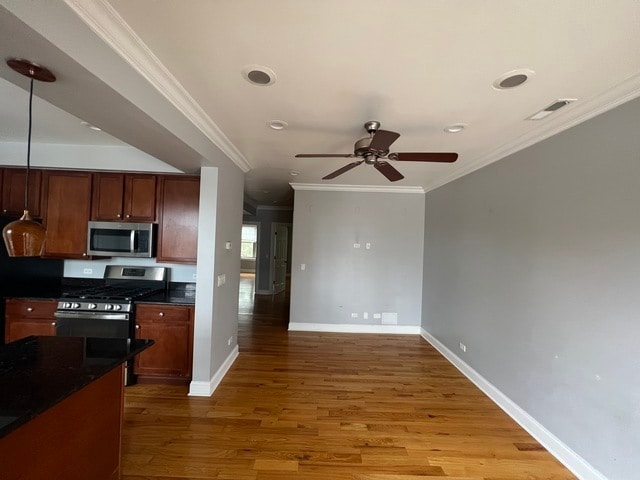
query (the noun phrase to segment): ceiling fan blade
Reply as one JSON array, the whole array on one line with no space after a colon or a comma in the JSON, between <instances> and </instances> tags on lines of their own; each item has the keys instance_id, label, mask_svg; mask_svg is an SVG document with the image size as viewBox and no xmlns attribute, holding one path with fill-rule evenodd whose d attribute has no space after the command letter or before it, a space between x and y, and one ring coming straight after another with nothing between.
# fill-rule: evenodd
<instances>
[{"instance_id":1,"label":"ceiling fan blade","mask_svg":"<svg viewBox=\"0 0 640 480\"><path fill-rule=\"evenodd\" d=\"M399 138L400 134L395 132L384 130L377 130L373 137L369 146L370 149L382 152L386 152L389 148L393 142L394 142Z\"/></svg>"},{"instance_id":2,"label":"ceiling fan blade","mask_svg":"<svg viewBox=\"0 0 640 480\"><path fill-rule=\"evenodd\" d=\"M359 161L353 162L329 174L322 178L324 180L332 179L356 167L362 163L363 163L363 159Z\"/></svg>"},{"instance_id":3,"label":"ceiling fan blade","mask_svg":"<svg viewBox=\"0 0 640 480\"><path fill-rule=\"evenodd\" d=\"M294 156L296 157L294 158L350 158L355 156L352 154L298 154Z\"/></svg>"},{"instance_id":4,"label":"ceiling fan blade","mask_svg":"<svg viewBox=\"0 0 640 480\"><path fill-rule=\"evenodd\" d=\"M390 181L392 182L400 180L404 178L404 176L390 164L385 161L376 161L373 166L381 173Z\"/></svg>"},{"instance_id":5,"label":"ceiling fan blade","mask_svg":"<svg viewBox=\"0 0 640 480\"><path fill-rule=\"evenodd\" d=\"M434 162L451 163L456 161L458 157L458 153L446 152L404 152L402 153L393 153L389 155L389 158L393 160L404 161L427 162Z\"/></svg>"}]
</instances>

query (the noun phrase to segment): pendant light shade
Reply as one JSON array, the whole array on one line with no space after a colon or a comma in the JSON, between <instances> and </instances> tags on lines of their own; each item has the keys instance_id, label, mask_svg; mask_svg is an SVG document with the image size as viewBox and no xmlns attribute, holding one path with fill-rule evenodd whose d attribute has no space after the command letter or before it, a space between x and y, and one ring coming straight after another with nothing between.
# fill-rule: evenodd
<instances>
[{"instance_id":1,"label":"pendant light shade","mask_svg":"<svg viewBox=\"0 0 640 480\"><path fill-rule=\"evenodd\" d=\"M20 59L8 59L7 64L15 71L30 78L29 109L29 121L27 151L27 163L25 187L25 196L24 213L21 218L6 225L3 230L3 237L9 256L14 257L26 257L41 256L43 252L46 232L44 227L39 223L33 220L28 211L28 197L30 162L32 118L33 82L37 80L47 82L53 82L56 78L49 70L32 62Z\"/></svg>"},{"instance_id":2,"label":"pendant light shade","mask_svg":"<svg viewBox=\"0 0 640 480\"><path fill-rule=\"evenodd\" d=\"M41 256L43 252L46 230L41 224L33 220L28 211L26 209L21 219L8 223L3 230L3 236L9 256L14 257L26 257Z\"/></svg>"}]
</instances>

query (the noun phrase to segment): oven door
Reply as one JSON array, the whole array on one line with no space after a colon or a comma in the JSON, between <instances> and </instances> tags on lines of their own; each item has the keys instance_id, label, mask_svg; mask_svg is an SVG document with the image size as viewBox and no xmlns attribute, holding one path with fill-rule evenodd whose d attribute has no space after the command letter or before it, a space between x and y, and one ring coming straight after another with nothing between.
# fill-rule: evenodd
<instances>
[{"instance_id":1,"label":"oven door","mask_svg":"<svg viewBox=\"0 0 640 480\"><path fill-rule=\"evenodd\" d=\"M131 338L131 325L128 313L115 313L64 311L58 311L54 313L56 320L56 336L73 336L86 337L109 338Z\"/></svg>"}]
</instances>

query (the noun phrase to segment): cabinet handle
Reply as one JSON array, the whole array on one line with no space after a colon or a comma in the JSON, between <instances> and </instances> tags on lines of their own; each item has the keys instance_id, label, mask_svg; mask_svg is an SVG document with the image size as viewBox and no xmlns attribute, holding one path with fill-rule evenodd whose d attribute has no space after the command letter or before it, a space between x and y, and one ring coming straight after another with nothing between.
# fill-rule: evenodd
<instances>
[{"instance_id":1,"label":"cabinet handle","mask_svg":"<svg viewBox=\"0 0 640 480\"><path fill-rule=\"evenodd\" d=\"M28 307L27 310L28 312L32 312L33 310L33 308L32 307Z\"/></svg>"},{"instance_id":2,"label":"cabinet handle","mask_svg":"<svg viewBox=\"0 0 640 480\"><path fill-rule=\"evenodd\" d=\"M3 209L3 213L7 213L7 209Z\"/></svg>"},{"instance_id":3,"label":"cabinet handle","mask_svg":"<svg viewBox=\"0 0 640 480\"><path fill-rule=\"evenodd\" d=\"M160 312L159 315L159 316L163 317L165 315L164 312Z\"/></svg>"},{"instance_id":4,"label":"cabinet handle","mask_svg":"<svg viewBox=\"0 0 640 480\"><path fill-rule=\"evenodd\" d=\"M52 326L56 326L56 322L52 322L51 324Z\"/></svg>"},{"instance_id":5,"label":"cabinet handle","mask_svg":"<svg viewBox=\"0 0 640 480\"><path fill-rule=\"evenodd\" d=\"M132 216L128 214L127 213L126 218L130 218Z\"/></svg>"},{"instance_id":6,"label":"cabinet handle","mask_svg":"<svg viewBox=\"0 0 640 480\"><path fill-rule=\"evenodd\" d=\"M81 255L84 257L88 256L87 255L87 253L85 252Z\"/></svg>"},{"instance_id":7,"label":"cabinet handle","mask_svg":"<svg viewBox=\"0 0 640 480\"><path fill-rule=\"evenodd\" d=\"M140 329L140 325L138 324L136 324L135 327L136 330L139 330Z\"/></svg>"},{"instance_id":8,"label":"cabinet handle","mask_svg":"<svg viewBox=\"0 0 640 480\"><path fill-rule=\"evenodd\" d=\"M117 214L117 218L121 218L121 214Z\"/></svg>"}]
</instances>

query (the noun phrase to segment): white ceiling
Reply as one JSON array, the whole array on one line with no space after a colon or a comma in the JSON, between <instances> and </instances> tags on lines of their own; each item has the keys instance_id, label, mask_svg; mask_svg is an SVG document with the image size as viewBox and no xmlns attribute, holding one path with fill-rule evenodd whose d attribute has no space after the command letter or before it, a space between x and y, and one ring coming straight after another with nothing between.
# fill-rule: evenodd
<instances>
[{"instance_id":1,"label":"white ceiling","mask_svg":"<svg viewBox=\"0 0 640 480\"><path fill-rule=\"evenodd\" d=\"M348 163L348 159L295 159L295 153L351 153L354 141L366 135L361 125L368 120L381 120L382 128L402 133L391 151L455 151L461 155L455 164L394 163L406 178L392 185L433 188L639 95L640 93L640 3L635 0L520 0L439 0L269 0L206 0L113 0L98 2L67 0L53 12L66 19L75 15L134 69L216 145L246 170L246 192L260 203L286 202L289 182L364 185L389 185L388 181L371 167L361 166L333 180L321 181L322 176ZM46 7L28 8L18 0L0 0L2 5L126 98L126 87L119 88L98 62L80 61L92 52L84 28L59 28L46 21ZM241 77L243 67L253 64L267 65L277 73L277 81L271 86L252 86ZM495 90L491 84L505 72L525 67L536 72L526 84L512 90ZM560 98L576 98L575 102L540 122L525 119ZM129 95L128 100L199 153L183 131L159 120L161 116ZM126 142L151 153L143 141L137 144L135 133L140 126L131 122ZM265 125L271 119L288 121L288 129L276 132ZM464 122L468 128L457 134L444 133L445 126ZM162 160L183 169L182 160L164 156ZM53 137L64 132L51 128L47 134ZM301 172L295 178L288 175L290 170ZM95 49L96 60L106 56ZM200 161L207 165L207 154Z\"/></svg>"}]
</instances>

